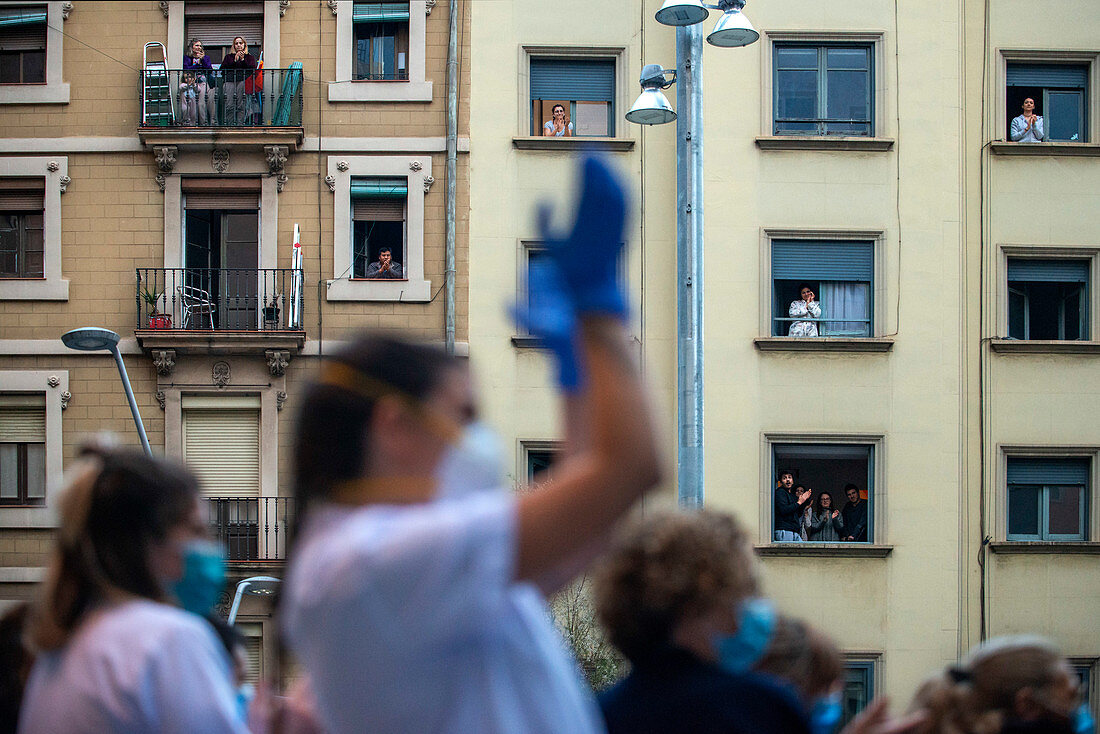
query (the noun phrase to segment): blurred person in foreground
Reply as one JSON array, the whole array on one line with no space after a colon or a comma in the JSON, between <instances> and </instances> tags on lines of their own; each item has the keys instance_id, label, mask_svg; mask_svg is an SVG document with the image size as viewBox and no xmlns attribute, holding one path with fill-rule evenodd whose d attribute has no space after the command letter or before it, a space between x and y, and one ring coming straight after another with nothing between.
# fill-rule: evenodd
<instances>
[{"instance_id":1,"label":"blurred person in foreground","mask_svg":"<svg viewBox=\"0 0 1100 734\"><path fill-rule=\"evenodd\" d=\"M564 732L584 734L603 730L594 701L552 624L543 595L561 587L588 563L617 519L661 479L661 451L624 327L627 305L616 276L628 210L625 191L605 164L591 159L584 163L580 201L571 234L558 236L542 223L550 261L533 279L531 305L520 317L553 354L564 399L566 453L556 466L554 482L524 493L501 491L504 478L482 462L494 440L478 422L477 403L466 367L437 348L379 334L360 336L326 362L316 383L307 388L297 426L295 490L302 525L290 557L280 614L288 645L309 676L322 722L329 732Z\"/></svg>"}]
</instances>

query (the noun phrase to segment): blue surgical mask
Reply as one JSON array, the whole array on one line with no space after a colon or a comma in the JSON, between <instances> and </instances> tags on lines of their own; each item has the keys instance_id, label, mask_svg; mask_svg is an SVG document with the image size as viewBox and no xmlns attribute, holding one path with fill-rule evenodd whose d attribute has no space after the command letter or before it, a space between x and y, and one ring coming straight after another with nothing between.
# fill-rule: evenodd
<instances>
[{"instance_id":1,"label":"blue surgical mask","mask_svg":"<svg viewBox=\"0 0 1100 734\"><path fill-rule=\"evenodd\" d=\"M715 650L718 656L718 665L730 673L742 673L748 671L760 660L770 643L774 631L776 614L772 602L761 598L752 598L742 603L738 611L738 628L736 633L718 637L715 641Z\"/></svg>"},{"instance_id":2,"label":"blue surgical mask","mask_svg":"<svg viewBox=\"0 0 1100 734\"><path fill-rule=\"evenodd\" d=\"M245 683L237 687L236 694L236 701L241 722L247 722L248 709L255 694L255 690L253 684Z\"/></svg>"},{"instance_id":3,"label":"blue surgical mask","mask_svg":"<svg viewBox=\"0 0 1100 734\"><path fill-rule=\"evenodd\" d=\"M210 612L224 587L226 567L222 552L216 544L205 540L192 540L183 549L183 575L171 585L170 589L183 609L204 616Z\"/></svg>"},{"instance_id":4,"label":"blue surgical mask","mask_svg":"<svg viewBox=\"0 0 1100 734\"><path fill-rule=\"evenodd\" d=\"M840 693L836 692L815 701L810 713L810 727L812 734L834 734L843 716L843 710Z\"/></svg>"},{"instance_id":5,"label":"blue surgical mask","mask_svg":"<svg viewBox=\"0 0 1100 734\"><path fill-rule=\"evenodd\" d=\"M504 486L504 473L500 439L493 430L484 423L476 422L465 428L460 439L448 447L436 471L437 487L436 499L454 499L478 492L498 489Z\"/></svg>"},{"instance_id":6,"label":"blue surgical mask","mask_svg":"<svg viewBox=\"0 0 1100 734\"><path fill-rule=\"evenodd\" d=\"M1091 712L1087 703L1081 703L1074 712L1072 718L1072 723L1074 734L1095 734L1095 722Z\"/></svg>"}]
</instances>

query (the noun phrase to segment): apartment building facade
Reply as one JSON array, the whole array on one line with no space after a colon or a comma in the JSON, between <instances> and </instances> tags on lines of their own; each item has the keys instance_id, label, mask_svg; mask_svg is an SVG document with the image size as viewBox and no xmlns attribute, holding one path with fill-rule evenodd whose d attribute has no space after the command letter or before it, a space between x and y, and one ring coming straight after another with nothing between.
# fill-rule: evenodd
<instances>
[{"instance_id":1,"label":"apartment building facade","mask_svg":"<svg viewBox=\"0 0 1100 734\"><path fill-rule=\"evenodd\" d=\"M743 49L705 46L702 54L704 229L704 382L705 506L735 512L756 536L769 596L837 638L846 655L845 706L849 715L878 693L907 702L921 679L986 636L1026 631L1050 635L1073 658L1096 706L1098 584L1097 428L1096 297L1098 121L1097 19L1075 0L1046 3L1041 14L1014 0L928 4L772 2L754 0L744 8L761 38ZM485 3L477 6L472 29L470 350L492 421L502 427L517 483L552 462L559 418L545 357L508 319L501 304L525 298L525 273L542 246L533 213L541 201L567 206L576 155L598 149L621 168L637 205L622 274L636 307L629 326L665 420L669 461L676 462L677 295L675 124L642 128L625 121L644 64L676 65L675 30L656 23L657 0L610 3ZM836 542L775 543L774 488L783 470L840 508L851 484L867 512L866 535ZM1042 143L1011 141L1011 124L1029 95L1048 126ZM573 127L559 136L542 133L560 103ZM813 290L822 313L791 310L805 284ZM650 504L675 501L671 486ZM817 336L789 336L809 323Z\"/></svg>"},{"instance_id":2,"label":"apartment building facade","mask_svg":"<svg viewBox=\"0 0 1100 734\"><path fill-rule=\"evenodd\" d=\"M139 446L130 411L110 353L67 350L59 336L73 327L98 326L120 334L119 346L154 453L185 461L201 476L212 531L227 550L231 575L219 607L228 613L238 580L256 575L280 577L294 505L289 495L289 458L295 400L322 357L359 327L378 327L442 342L452 321L457 354L467 350L468 12L456 18L458 115L455 125L455 205L447 207L448 4L427 0L379 3L271 0L260 2L51 2L0 2L0 433L0 604L27 599L48 562L61 475L85 440L107 430L122 444ZM238 617L254 657L252 676L270 672L276 658L269 598L245 592ZM218 68L240 35L262 69ZM455 245L454 311L445 312L446 245L450 229ZM212 64L185 70L182 59L197 38ZM379 278L371 269L387 248L394 264Z\"/></svg>"}]
</instances>

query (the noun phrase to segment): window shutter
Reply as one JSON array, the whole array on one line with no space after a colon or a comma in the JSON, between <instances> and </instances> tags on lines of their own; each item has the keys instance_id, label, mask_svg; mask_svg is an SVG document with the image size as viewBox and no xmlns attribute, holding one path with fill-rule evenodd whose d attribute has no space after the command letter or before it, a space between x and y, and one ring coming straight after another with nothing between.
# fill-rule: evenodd
<instances>
[{"instance_id":1,"label":"window shutter","mask_svg":"<svg viewBox=\"0 0 1100 734\"><path fill-rule=\"evenodd\" d=\"M862 460L866 460L870 454L871 447L867 445L835 444L780 444L775 446L775 458L785 460L806 459Z\"/></svg>"},{"instance_id":2,"label":"window shutter","mask_svg":"<svg viewBox=\"0 0 1100 734\"><path fill-rule=\"evenodd\" d=\"M1007 86L1029 86L1053 88L1086 88L1088 80L1088 69L1087 65L1075 66L1052 64L1007 64Z\"/></svg>"},{"instance_id":3,"label":"window shutter","mask_svg":"<svg viewBox=\"0 0 1100 734\"><path fill-rule=\"evenodd\" d=\"M231 46L234 38L242 35L249 47L249 53L257 54L253 52L253 47L260 48L263 43L263 16L262 11L258 15L236 16L217 15L213 16L201 15L193 16L189 13L185 20L185 44L193 38L199 39L205 48L227 46ZM220 64L222 59L211 56L211 61L215 64ZM169 64L174 68L176 63L182 63L181 59Z\"/></svg>"},{"instance_id":4,"label":"window shutter","mask_svg":"<svg viewBox=\"0 0 1100 734\"><path fill-rule=\"evenodd\" d=\"M46 49L47 15L45 6L0 8L0 51L30 51Z\"/></svg>"},{"instance_id":5,"label":"window shutter","mask_svg":"<svg viewBox=\"0 0 1100 734\"><path fill-rule=\"evenodd\" d=\"M353 14L352 19L353 23L401 22L410 20L409 2L370 3L362 2L356 2L353 6Z\"/></svg>"},{"instance_id":6,"label":"window shutter","mask_svg":"<svg viewBox=\"0 0 1100 734\"><path fill-rule=\"evenodd\" d=\"M7 28L36 24L45 24L47 20L47 10L45 6L33 6L29 7L8 7L0 8L0 30Z\"/></svg>"},{"instance_id":7,"label":"window shutter","mask_svg":"<svg viewBox=\"0 0 1100 734\"><path fill-rule=\"evenodd\" d=\"M780 280L808 279L846 281L872 281L874 268L873 257L873 242L844 242L797 240L774 240L772 250L772 265L773 279Z\"/></svg>"},{"instance_id":8,"label":"window shutter","mask_svg":"<svg viewBox=\"0 0 1100 734\"><path fill-rule=\"evenodd\" d=\"M260 180L252 178L222 179L208 179L186 178L181 181L181 189L185 196L185 209L216 209L225 210L236 209L255 210L260 208Z\"/></svg>"},{"instance_id":9,"label":"window shutter","mask_svg":"<svg viewBox=\"0 0 1100 734\"><path fill-rule=\"evenodd\" d=\"M612 102L614 98L614 89L615 62L611 59L535 59L530 62L530 90L532 99L546 99L580 101L597 101Z\"/></svg>"},{"instance_id":10,"label":"window shutter","mask_svg":"<svg viewBox=\"0 0 1100 734\"><path fill-rule=\"evenodd\" d=\"M364 197L375 198L406 199L408 190L408 180L404 178L369 178L357 177L352 179L351 186L351 197L354 199Z\"/></svg>"},{"instance_id":11,"label":"window shutter","mask_svg":"<svg viewBox=\"0 0 1100 734\"><path fill-rule=\"evenodd\" d=\"M259 497L260 474L259 469L259 430L260 414L258 409L226 408L187 408L185 403L183 418L184 461L200 478L206 497Z\"/></svg>"},{"instance_id":12,"label":"window shutter","mask_svg":"<svg viewBox=\"0 0 1100 734\"><path fill-rule=\"evenodd\" d=\"M263 648L262 625L257 623L237 622L236 625L241 635L247 658L247 669L245 673L245 681L257 686L263 675L262 646Z\"/></svg>"},{"instance_id":13,"label":"window shutter","mask_svg":"<svg viewBox=\"0 0 1100 734\"><path fill-rule=\"evenodd\" d=\"M0 394L0 443L44 443L46 438L45 411L45 393L22 393L20 394Z\"/></svg>"},{"instance_id":14,"label":"window shutter","mask_svg":"<svg viewBox=\"0 0 1100 734\"><path fill-rule=\"evenodd\" d=\"M405 200L369 198L357 198L352 201L352 214L353 220L362 221L405 221Z\"/></svg>"},{"instance_id":15,"label":"window shutter","mask_svg":"<svg viewBox=\"0 0 1100 734\"><path fill-rule=\"evenodd\" d=\"M1054 458L1009 458L1007 476L1008 484L1039 485L1087 485L1090 471L1090 461L1086 458L1076 459Z\"/></svg>"},{"instance_id":16,"label":"window shutter","mask_svg":"<svg viewBox=\"0 0 1100 734\"><path fill-rule=\"evenodd\" d=\"M185 195L185 208L193 210L257 210L259 206L259 199L257 195L244 192L238 193L198 193Z\"/></svg>"},{"instance_id":17,"label":"window shutter","mask_svg":"<svg viewBox=\"0 0 1100 734\"><path fill-rule=\"evenodd\" d=\"M1085 260L1048 260L1028 258L1009 258L1008 263L1008 281L1087 283L1089 272L1089 262Z\"/></svg>"},{"instance_id":18,"label":"window shutter","mask_svg":"<svg viewBox=\"0 0 1100 734\"><path fill-rule=\"evenodd\" d=\"M12 178L0 179L0 211L31 211L44 209L44 179L40 177L33 178Z\"/></svg>"}]
</instances>

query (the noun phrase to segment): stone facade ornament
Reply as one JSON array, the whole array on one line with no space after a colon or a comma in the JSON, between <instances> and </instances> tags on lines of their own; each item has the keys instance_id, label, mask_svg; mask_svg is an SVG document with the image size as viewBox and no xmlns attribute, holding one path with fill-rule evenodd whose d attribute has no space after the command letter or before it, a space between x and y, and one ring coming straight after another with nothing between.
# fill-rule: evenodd
<instances>
[{"instance_id":1,"label":"stone facade ornament","mask_svg":"<svg viewBox=\"0 0 1100 734\"><path fill-rule=\"evenodd\" d=\"M218 388L223 388L230 382L231 376L231 369L229 363L224 361L218 361L213 364L212 371L212 381Z\"/></svg>"},{"instance_id":2,"label":"stone facade ornament","mask_svg":"<svg viewBox=\"0 0 1100 734\"><path fill-rule=\"evenodd\" d=\"M61 8L62 16L63 20L67 20L69 17L73 9L73 3L67 0L61 4Z\"/></svg>"},{"instance_id":3,"label":"stone facade ornament","mask_svg":"<svg viewBox=\"0 0 1100 734\"><path fill-rule=\"evenodd\" d=\"M337 16L338 6L338 0L327 0L327 4L331 11L333 16Z\"/></svg>"},{"instance_id":4,"label":"stone facade ornament","mask_svg":"<svg viewBox=\"0 0 1100 734\"><path fill-rule=\"evenodd\" d=\"M165 406L166 396L164 391L157 391L155 394L155 398L157 401L158 405L162 411L165 410Z\"/></svg>"},{"instance_id":5,"label":"stone facade ornament","mask_svg":"<svg viewBox=\"0 0 1100 734\"><path fill-rule=\"evenodd\" d=\"M171 173L177 161L178 148L175 146L155 146L153 149L158 170L162 173Z\"/></svg>"},{"instance_id":6,"label":"stone facade ornament","mask_svg":"<svg viewBox=\"0 0 1100 734\"><path fill-rule=\"evenodd\" d=\"M325 177L325 182L328 186L331 192L335 193L336 184L336 180L335 176L330 174Z\"/></svg>"},{"instance_id":7,"label":"stone facade ornament","mask_svg":"<svg viewBox=\"0 0 1100 734\"><path fill-rule=\"evenodd\" d=\"M436 4L436 0L426 0L425 7L426 15L430 15L432 11Z\"/></svg>"},{"instance_id":8,"label":"stone facade ornament","mask_svg":"<svg viewBox=\"0 0 1100 734\"><path fill-rule=\"evenodd\" d=\"M346 172L350 167L350 165L346 160L342 160L337 163L337 169L342 172Z\"/></svg>"},{"instance_id":9,"label":"stone facade ornament","mask_svg":"<svg viewBox=\"0 0 1100 734\"><path fill-rule=\"evenodd\" d=\"M68 409L67 408L72 396L71 392L67 391L62 391L60 395L61 407L62 410Z\"/></svg>"},{"instance_id":10,"label":"stone facade ornament","mask_svg":"<svg viewBox=\"0 0 1100 734\"><path fill-rule=\"evenodd\" d=\"M267 359L267 364L271 374L277 377L285 376L285 372L290 360L290 353L286 350L266 350L265 355Z\"/></svg>"},{"instance_id":11,"label":"stone facade ornament","mask_svg":"<svg viewBox=\"0 0 1100 734\"><path fill-rule=\"evenodd\" d=\"M285 402L287 398L287 393L284 391L278 391L276 394L276 406L278 411L281 411Z\"/></svg>"},{"instance_id":12,"label":"stone facade ornament","mask_svg":"<svg viewBox=\"0 0 1100 734\"><path fill-rule=\"evenodd\" d=\"M279 13L281 18L284 16L290 4L290 0L280 0Z\"/></svg>"},{"instance_id":13,"label":"stone facade ornament","mask_svg":"<svg viewBox=\"0 0 1100 734\"><path fill-rule=\"evenodd\" d=\"M288 158L288 150L287 146L272 145L264 146L265 156L270 172L276 176L277 193L281 193L288 178L285 172L285 164Z\"/></svg>"},{"instance_id":14,"label":"stone facade ornament","mask_svg":"<svg viewBox=\"0 0 1100 734\"><path fill-rule=\"evenodd\" d=\"M164 17L167 18L169 17L169 4L168 0L160 0L159 5Z\"/></svg>"},{"instance_id":15,"label":"stone facade ornament","mask_svg":"<svg viewBox=\"0 0 1100 734\"><path fill-rule=\"evenodd\" d=\"M53 388L57 388L61 383L60 378L55 375L50 375L47 379L47 383L49 387Z\"/></svg>"},{"instance_id":16,"label":"stone facade ornament","mask_svg":"<svg viewBox=\"0 0 1100 734\"><path fill-rule=\"evenodd\" d=\"M431 187L435 181L434 177L427 175L423 179L424 194L428 193Z\"/></svg>"},{"instance_id":17,"label":"stone facade ornament","mask_svg":"<svg viewBox=\"0 0 1100 734\"><path fill-rule=\"evenodd\" d=\"M47 171L51 172L55 172L60 169L60 165L55 161L50 161L47 165Z\"/></svg>"},{"instance_id":18,"label":"stone facade ornament","mask_svg":"<svg viewBox=\"0 0 1100 734\"><path fill-rule=\"evenodd\" d=\"M175 350L155 350L152 352L153 362L158 375L165 376L170 375L174 368L176 354Z\"/></svg>"},{"instance_id":19,"label":"stone facade ornament","mask_svg":"<svg viewBox=\"0 0 1100 734\"><path fill-rule=\"evenodd\" d=\"M228 170L230 154L228 149L214 149L212 156L212 166L215 172L220 173L224 173Z\"/></svg>"},{"instance_id":20,"label":"stone facade ornament","mask_svg":"<svg viewBox=\"0 0 1100 734\"><path fill-rule=\"evenodd\" d=\"M72 180L68 175L64 175L59 178L60 193L65 194L69 183L70 185Z\"/></svg>"},{"instance_id":21,"label":"stone facade ornament","mask_svg":"<svg viewBox=\"0 0 1100 734\"><path fill-rule=\"evenodd\" d=\"M415 160L409 163L409 167L411 171L417 172L421 171L423 167L420 161Z\"/></svg>"},{"instance_id":22,"label":"stone facade ornament","mask_svg":"<svg viewBox=\"0 0 1100 734\"><path fill-rule=\"evenodd\" d=\"M164 192L166 188L166 177L162 174L158 173L154 179L158 186L160 191Z\"/></svg>"}]
</instances>

